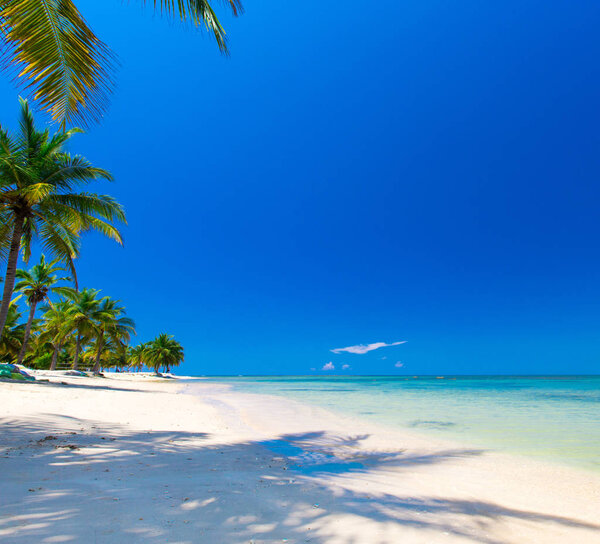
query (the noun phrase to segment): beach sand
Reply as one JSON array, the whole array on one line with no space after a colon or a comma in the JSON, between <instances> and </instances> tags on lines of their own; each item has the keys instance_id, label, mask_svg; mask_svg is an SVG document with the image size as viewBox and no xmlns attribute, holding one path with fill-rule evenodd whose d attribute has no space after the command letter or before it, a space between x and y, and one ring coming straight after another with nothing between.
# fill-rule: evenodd
<instances>
[{"instance_id":1,"label":"beach sand","mask_svg":"<svg viewBox=\"0 0 600 544\"><path fill-rule=\"evenodd\" d=\"M455 443L436 441L417 434L388 429L282 398L233 392L228 386L124 374L104 378L52 377L61 383L0 383L0 541L4 543L260 543L267 542L352 544L365 543L577 543L600 543L600 474L482 450Z\"/></svg>"}]
</instances>

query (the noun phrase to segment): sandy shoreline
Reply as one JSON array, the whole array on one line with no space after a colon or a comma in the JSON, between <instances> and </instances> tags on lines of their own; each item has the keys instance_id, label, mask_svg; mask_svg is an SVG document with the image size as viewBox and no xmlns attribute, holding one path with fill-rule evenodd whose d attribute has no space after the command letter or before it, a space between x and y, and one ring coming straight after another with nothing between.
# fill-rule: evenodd
<instances>
[{"instance_id":1,"label":"sandy shoreline","mask_svg":"<svg viewBox=\"0 0 600 544\"><path fill-rule=\"evenodd\" d=\"M600 543L600 475L442 442L334 415L323 409L280 398L234 392L225 386L136 377L131 375L112 375L107 379L60 377L66 384L0 383L0 400L3 411L0 421L0 541L9 543L64 542L236 543L240 542L391 543L481 542L490 544L544 542Z\"/></svg>"}]
</instances>

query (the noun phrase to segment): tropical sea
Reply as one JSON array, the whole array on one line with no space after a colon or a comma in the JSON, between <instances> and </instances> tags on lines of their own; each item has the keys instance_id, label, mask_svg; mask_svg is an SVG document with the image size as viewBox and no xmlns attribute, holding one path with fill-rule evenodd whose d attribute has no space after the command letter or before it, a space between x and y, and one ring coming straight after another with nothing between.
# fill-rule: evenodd
<instances>
[{"instance_id":1,"label":"tropical sea","mask_svg":"<svg viewBox=\"0 0 600 544\"><path fill-rule=\"evenodd\" d=\"M406 429L441 438L458 440L466 444L493 450L520 454L600 472L600 376L355 376L257 376L253 377L211 377L206 380L229 384L239 391L283 396L323 407L342 414L356 416L385 425Z\"/></svg>"}]
</instances>

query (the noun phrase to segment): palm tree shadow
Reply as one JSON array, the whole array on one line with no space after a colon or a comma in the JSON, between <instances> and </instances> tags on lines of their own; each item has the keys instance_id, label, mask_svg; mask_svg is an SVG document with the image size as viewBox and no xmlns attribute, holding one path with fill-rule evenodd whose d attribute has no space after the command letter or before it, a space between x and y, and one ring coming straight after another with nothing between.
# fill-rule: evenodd
<instances>
[{"instance_id":1,"label":"palm tree shadow","mask_svg":"<svg viewBox=\"0 0 600 544\"><path fill-rule=\"evenodd\" d=\"M333 436L325 432L282 435L272 440L220 443L210 434L179 431L136 432L119 425L108 425L90 420L49 415L45 418L0 420L0 456L6 477L0 502L0 533L6 542L23 544L53 537L55 541L90 542L117 541L159 543L174 541L185 543L208 542L301 542L326 543L333 539L331 520L353 519L383 527L395 527L423 531L423 535L449 534L477 543L500 544L490 533L495 524L508 520L575 528L600 534L600 526L565 517L515 509L483 501L399 496L387 493L367 493L329 484L343 476L389 469L400 470L481 454L481 450L455 449L436 455L410 455L405 452L366 452L358 447L368 436ZM350 535L343 541L338 534L336 542L351 544L361 541ZM377 542L395 542L383 536Z\"/></svg>"},{"instance_id":2,"label":"palm tree shadow","mask_svg":"<svg viewBox=\"0 0 600 544\"><path fill-rule=\"evenodd\" d=\"M19 386L40 387L50 387L74 389L93 390L102 390L126 392L147 393L155 393L155 391L130 387L120 387L113 385L114 381L109 385L82 383L50 381L43 381L43 377L34 381L20 381L16 382L14 379L0 378L0 382L13 383L18 383Z\"/></svg>"}]
</instances>

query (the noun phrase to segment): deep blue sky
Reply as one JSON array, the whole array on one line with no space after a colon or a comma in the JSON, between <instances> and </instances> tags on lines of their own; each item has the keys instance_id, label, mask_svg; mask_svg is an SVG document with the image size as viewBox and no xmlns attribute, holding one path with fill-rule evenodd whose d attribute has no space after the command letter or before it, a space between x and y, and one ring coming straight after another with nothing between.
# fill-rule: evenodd
<instances>
[{"instance_id":1,"label":"deep blue sky","mask_svg":"<svg viewBox=\"0 0 600 544\"><path fill-rule=\"evenodd\" d=\"M172 332L186 347L185 373L308 373L330 361L355 373L597 373L600 369L600 64L599 5L597 1L463 1L297 2L245 1L246 14L237 20L220 11L230 39L231 58L222 57L211 39L155 16L135 3L78 1L90 24L119 55L121 65L111 106L102 125L77 138L73 149L114 173L117 181L106 189L126 205L129 219L125 250L96 236L87 237L79 267L80 282L124 301L143 341L162 331ZM17 113L16 90L5 79L0 82L0 119L11 124ZM408 343L359 355L330 353L330 348L401 340Z\"/></svg>"}]
</instances>

